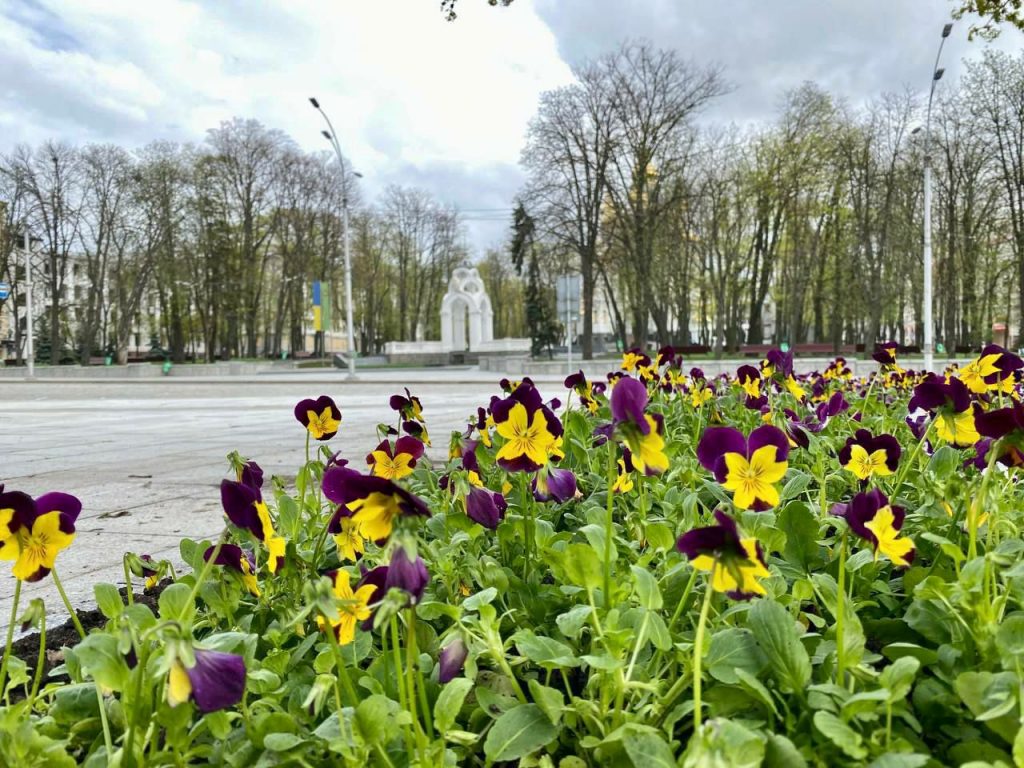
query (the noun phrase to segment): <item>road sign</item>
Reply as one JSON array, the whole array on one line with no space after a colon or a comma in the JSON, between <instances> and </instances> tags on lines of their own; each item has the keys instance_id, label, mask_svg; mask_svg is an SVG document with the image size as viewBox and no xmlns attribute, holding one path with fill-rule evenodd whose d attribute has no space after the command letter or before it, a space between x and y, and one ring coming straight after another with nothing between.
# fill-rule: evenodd
<instances>
[{"instance_id":1,"label":"road sign","mask_svg":"<svg viewBox=\"0 0 1024 768\"><path fill-rule=\"evenodd\" d=\"M560 317L569 314L578 315L580 310L581 276L568 274L557 276L556 287L557 313Z\"/></svg>"},{"instance_id":2,"label":"road sign","mask_svg":"<svg viewBox=\"0 0 1024 768\"><path fill-rule=\"evenodd\" d=\"M5 282L0 282L0 301L5 300L10 296L11 288L10 284Z\"/></svg>"}]
</instances>

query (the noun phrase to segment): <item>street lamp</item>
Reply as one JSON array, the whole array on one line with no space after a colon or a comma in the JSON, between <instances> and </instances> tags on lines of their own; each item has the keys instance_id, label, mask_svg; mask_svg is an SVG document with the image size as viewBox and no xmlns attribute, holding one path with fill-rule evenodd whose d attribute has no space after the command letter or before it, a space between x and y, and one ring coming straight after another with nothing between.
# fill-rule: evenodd
<instances>
[{"instance_id":1,"label":"street lamp","mask_svg":"<svg viewBox=\"0 0 1024 768\"><path fill-rule=\"evenodd\" d=\"M925 371L932 371L934 364L933 326L932 315L933 291L932 282L931 209L930 121L932 105L936 84L943 77L944 69L938 66L944 44L952 29L952 23L946 23L942 29L941 39L932 73L925 128L924 147L924 231L923 235L924 265L924 365Z\"/></svg>"},{"instance_id":2,"label":"street lamp","mask_svg":"<svg viewBox=\"0 0 1024 768\"><path fill-rule=\"evenodd\" d=\"M342 169L342 201L346 310L347 339L348 347L348 379L352 380L356 378L355 367L355 348L352 291L352 277L350 247L350 234L348 204L347 177L345 161L333 125L315 97L309 97L310 104L323 116L329 130L322 130L321 134L331 143ZM361 174L353 172L355 178L362 178Z\"/></svg>"}]
</instances>

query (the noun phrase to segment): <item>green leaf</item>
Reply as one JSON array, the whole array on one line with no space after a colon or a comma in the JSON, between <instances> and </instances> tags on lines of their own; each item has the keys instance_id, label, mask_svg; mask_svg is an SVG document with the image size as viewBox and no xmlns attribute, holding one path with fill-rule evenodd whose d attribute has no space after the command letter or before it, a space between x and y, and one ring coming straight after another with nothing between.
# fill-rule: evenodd
<instances>
[{"instance_id":1,"label":"green leaf","mask_svg":"<svg viewBox=\"0 0 1024 768\"><path fill-rule=\"evenodd\" d=\"M788 562L799 566L806 572L810 565L820 560L818 540L819 529L818 521L803 502L793 502L786 505L779 514L777 525L786 535L784 557Z\"/></svg>"},{"instance_id":2,"label":"green leaf","mask_svg":"<svg viewBox=\"0 0 1024 768\"><path fill-rule=\"evenodd\" d=\"M736 673L739 684L759 701L778 719L779 713L769 690L758 679L742 668L737 668Z\"/></svg>"},{"instance_id":3,"label":"green leaf","mask_svg":"<svg viewBox=\"0 0 1024 768\"><path fill-rule=\"evenodd\" d=\"M934 452L929 461L926 471L938 480L943 480L954 474L958 469L960 461L960 454L952 448L944 445L940 447Z\"/></svg>"},{"instance_id":4,"label":"green leaf","mask_svg":"<svg viewBox=\"0 0 1024 768\"><path fill-rule=\"evenodd\" d=\"M267 734L264 738L264 748L274 752L284 752L292 749L306 741L302 737L291 733L274 733Z\"/></svg>"},{"instance_id":5,"label":"green leaf","mask_svg":"<svg viewBox=\"0 0 1024 768\"><path fill-rule=\"evenodd\" d=\"M783 488L779 499L783 501L798 498L807 488L813 479L809 474L797 471L792 471L790 479L786 483ZM817 533L817 526L815 526L815 537Z\"/></svg>"},{"instance_id":6,"label":"green leaf","mask_svg":"<svg viewBox=\"0 0 1024 768\"><path fill-rule=\"evenodd\" d=\"M806 768L807 764L806 760L787 737L769 732L767 738L763 768Z\"/></svg>"},{"instance_id":7,"label":"green leaf","mask_svg":"<svg viewBox=\"0 0 1024 768\"><path fill-rule=\"evenodd\" d=\"M355 710L355 723L365 742L370 744L387 742L391 734L394 719L391 715L392 703L386 696L374 694L359 702Z\"/></svg>"},{"instance_id":8,"label":"green leaf","mask_svg":"<svg viewBox=\"0 0 1024 768\"><path fill-rule=\"evenodd\" d=\"M671 749L664 739L659 735L648 731L643 732L631 731L623 736L622 741L623 748L635 768L675 768L676 763Z\"/></svg>"},{"instance_id":9,"label":"green leaf","mask_svg":"<svg viewBox=\"0 0 1024 768\"><path fill-rule=\"evenodd\" d=\"M529 679L528 685L532 698L553 724L557 726L560 722L564 706L564 696L561 691L541 684L533 679Z\"/></svg>"},{"instance_id":10,"label":"green leaf","mask_svg":"<svg viewBox=\"0 0 1024 768\"><path fill-rule=\"evenodd\" d=\"M127 685L130 673L124 656L119 652L117 638L110 635L97 633L88 636L74 647L73 652L80 662L83 672L91 677L102 686L115 691L123 691Z\"/></svg>"},{"instance_id":11,"label":"green leaf","mask_svg":"<svg viewBox=\"0 0 1024 768\"><path fill-rule=\"evenodd\" d=\"M748 625L767 659L772 674L784 692L792 692L801 690L807 686L811 676L811 663L807 652L799 639L795 622L785 608L778 603L767 600L758 600L748 614Z\"/></svg>"},{"instance_id":12,"label":"green leaf","mask_svg":"<svg viewBox=\"0 0 1024 768\"><path fill-rule=\"evenodd\" d=\"M104 616L110 619L114 619L121 615L124 609L124 604L116 586L108 583L96 583L93 588L97 606Z\"/></svg>"},{"instance_id":13,"label":"green leaf","mask_svg":"<svg viewBox=\"0 0 1024 768\"><path fill-rule=\"evenodd\" d=\"M929 757L925 755L908 753L897 753L891 752L877 758L869 764L868 768L920 768L929 763Z\"/></svg>"},{"instance_id":14,"label":"green leaf","mask_svg":"<svg viewBox=\"0 0 1024 768\"><path fill-rule=\"evenodd\" d=\"M160 595L158 604L160 616L165 620L177 621L182 619L188 606L191 589L188 585L181 583L175 583L167 587Z\"/></svg>"},{"instance_id":15,"label":"green leaf","mask_svg":"<svg viewBox=\"0 0 1024 768\"><path fill-rule=\"evenodd\" d=\"M648 569L634 565L631 569L634 579L634 588L641 606L650 610L660 610L663 606L663 599L657 581Z\"/></svg>"},{"instance_id":16,"label":"green leaf","mask_svg":"<svg viewBox=\"0 0 1024 768\"><path fill-rule=\"evenodd\" d=\"M670 527L662 523L653 523L646 526L645 533L649 546L655 550L665 551L669 551L674 548L676 540Z\"/></svg>"},{"instance_id":17,"label":"green leaf","mask_svg":"<svg viewBox=\"0 0 1024 768\"><path fill-rule=\"evenodd\" d=\"M491 603L497 595L497 589L493 587L489 587L468 597L462 604L464 611L477 611L483 605Z\"/></svg>"},{"instance_id":18,"label":"green leaf","mask_svg":"<svg viewBox=\"0 0 1024 768\"><path fill-rule=\"evenodd\" d=\"M912 643L900 642L896 642L885 646L882 650L882 654L887 658L894 660L906 656L911 656L917 659L923 665L927 666L936 663L939 657L935 651Z\"/></svg>"},{"instance_id":19,"label":"green leaf","mask_svg":"<svg viewBox=\"0 0 1024 768\"><path fill-rule=\"evenodd\" d=\"M445 733L453 727L467 695L474 685L473 680L463 677L458 677L444 685L434 707L434 724L441 733Z\"/></svg>"},{"instance_id":20,"label":"green leaf","mask_svg":"<svg viewBox=\"0 0 1024 768\"><path fill-rule=\"evenodd\" d=\"M591 606L584 604L575 606L567 612L559 615L556 619L556 623L562 634L569 638L577 638L586 624L592 610Z\"/></svg>"},{"instance_id":21,"label":"green leaf","mask_svg":"<svg viewBox=\"0 0 1024 768\"><path fill-rule=\"evenodd\" d=\"M851 758L859 760L865 758L869 752L863 746L861 736L836 716L826 711L819 711L814 714L813 720L815 727L838 748Z\"/></svg>"},{"instance_id":22,"label":"green leaf","mask_svg":"<svg viewBox=\"0 0 1024 768\"><path fill-rule=\"evenodd\" d=\"M734 684L738 682L736 669L743 669L755 677L761 672L767 662L764 654L760 649L751 631L738 628L729 628L720 631L711 636L705 660L705 666L711 676L724 683Z\"/></svg>"},{"instance_id":23,"label":"green leaf","mask_svg":"<svg viewBox=\"0 0 1024 768\"><path fill-rule=\"evenodd\" d=\"M894 703L905 698L909 694L921 663L912 656L905 656L898 659L882 671L879 678L879 683L889 691L889 701Z\"/></svg>"},{"instance_id":24,"label":"green leaf","mask_svg":"<svg viewBox=\"0 0 1024 768\"><path fill-rule=\"evenodd\" d=\"M498 718L489 732L484 745L484 754L493 762L521 759L556 738L558 729L538 705L524 704L510 710Z\"/></svg>"},{"instance_id":25,"label":"green leaf","mask_svg":"<svg viewBox=\"0 0 1024 768\"><path fill-rule=\"evenodd\" d=\"M566 668L577 667L580 663L571 647L554 639L542 636L538 636L529 630L521 630L512 637L518 651L529 660L546 668Z\"/></svg>"},{"instance_id":26,"label":"green leaf","mask_svg":"<svg viewBox=\"0 0 1024 768\"><path fill-rule=\"evenodd\" d=\"M603 570L597 554L590 545L576 543L566 547L564 563L567 577L574 584L583 587L589 591L599 589L603 582Z\"/></svg>"},{"instance_id":27,"label":"green leaf","mask_svg":"<svg viewBox=\"0 0 1024 768\"><path fill-rule=\"evenodd\" d=\"M1024 658L1024 613L1016 612L1004 618L1001 623L996 634L996 645L1000 653L1012 668L1013 662Z\"/></svg>"}]
</instances>

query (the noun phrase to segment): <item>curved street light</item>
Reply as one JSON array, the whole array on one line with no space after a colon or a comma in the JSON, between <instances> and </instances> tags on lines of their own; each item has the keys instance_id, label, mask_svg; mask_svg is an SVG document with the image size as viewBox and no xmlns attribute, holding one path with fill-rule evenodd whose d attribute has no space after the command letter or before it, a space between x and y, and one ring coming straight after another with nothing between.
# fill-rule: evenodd
<instances>
[{"instance_id":1,"label":"curved street light","mask_svg":"<svg viewBox=\"0 0 1024 768\"><path fill-rule=\"evenodd\" d=\"M923 236L924 278L923 290L924 294L924 367L926 371L932 371L934 364L933 324L932 315L933 294L932 279L931 212L931 172L930 149L930 122L933 99L937 82L943 77L944 69L938 66L945 41L953 27L953 23L946 23L942 29L941 39L932 73L925 127L924 146L924 232Z\"/></svg>"},{"instance_id":2,"label":"curved street light","mask_svg":"<svg viewBox=\"0 0 1024 768\"><path fill-rule=\"evenodd\" d=\"M321 130L321 134L330 142L342 169L342 201L346 310L347 341L348 349L348 379L352 380L356 379L355 364L355 348L352 291L352 272L351 268L349 215L348 208L347 171L345 161L333 126L329 118L315 97L310 97L309 102L323 117L328 127L326 130ZM361 174L354 172L351 174L357 178L362 178Z\"/></svg>"}]
</instances>

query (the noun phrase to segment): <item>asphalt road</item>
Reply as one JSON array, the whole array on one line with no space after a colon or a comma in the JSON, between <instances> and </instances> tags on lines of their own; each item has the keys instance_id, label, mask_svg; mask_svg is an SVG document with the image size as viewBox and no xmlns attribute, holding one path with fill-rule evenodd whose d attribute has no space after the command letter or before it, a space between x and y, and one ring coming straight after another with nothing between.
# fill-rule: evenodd
<instances>
[{"instance_id":1,"label":"asphalt road","mask_svg":"<svg viewBox=\"0 0 1024 768\"><path fill-rule=\"evenodd\" d=\"M123 583L122 556L126 550L178 562L178 540L217 536L223 525L218 486L229 473L225 456L234 449L259 462L266 472L290 479L303 458L304 430L292 415L296 401L326 393L335 398L344 416L341 429L330 445L358 465L376 444L376 424L394 419L387 400L405 381L422 402L437 456L443 459L450 430L462 428L475 408L499 392L495 375L471 371L391 371L364 375L359 382L346 382L341 374L319 372L243 379L116 382L0 382L0 482L35 496L57 490L74 494L84 502L73 545L57 558L58 571L74 605L86 607L93 605L92 586L97 581ZM65 612L50 578L22 589L22 606L32 597L42 597L54 617ZM14 586L9 563L0 563L0 628L9 622ZM555 396L564 390L552 382L542 388Z\"/></svg>"}]
</instances>

